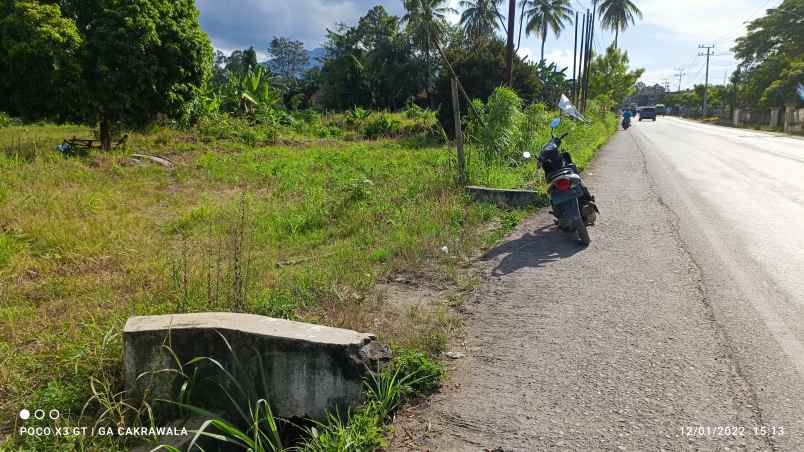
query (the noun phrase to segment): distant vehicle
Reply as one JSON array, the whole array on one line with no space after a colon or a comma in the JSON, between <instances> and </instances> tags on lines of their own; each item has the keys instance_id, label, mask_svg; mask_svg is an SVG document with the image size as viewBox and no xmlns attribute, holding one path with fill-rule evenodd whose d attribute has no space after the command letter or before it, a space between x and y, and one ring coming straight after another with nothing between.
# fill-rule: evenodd
<instances>
[{"instance_id":1,"label":"distant vehicle","mask_svg":"<svg viewBox=\"0 0 804 452\"><path fill-rule=\"evenodd\" d=\"M650 119L656 121L656 107L639 107L639 121Z\"/></svg>"},{"instance_id":2,"label":"distant vehicle","mask_svg":"<svg viewBox=\"0 0 804 452\"><path fill-rule=\"evenodd\" d=\"M663 104L656 104L655 108L656 110L656 114L659 115L663 115L667 114L667 110L665 105Z\"/></svg>"}]
</instances>

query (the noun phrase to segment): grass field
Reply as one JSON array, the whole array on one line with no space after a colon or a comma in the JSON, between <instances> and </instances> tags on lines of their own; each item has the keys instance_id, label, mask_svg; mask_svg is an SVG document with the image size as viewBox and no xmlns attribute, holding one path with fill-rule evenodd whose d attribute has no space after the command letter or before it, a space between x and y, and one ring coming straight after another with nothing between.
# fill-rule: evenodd
<instances>
[{"instance_id":1,"label":"grass field","mask_svg":"<svg viewBox=\"0 0 804 452\"><path fill-rule=\"evenodd\" d=\"M414 308L390 306L372 290L376 283L399 274L427 274L460 287L468 284L459 270L469 256L514 226L525 213L470 202L456 184L448 148L400 139L361 140L356 138L309 136L297 130L288 141L212 137L163 127L131 136L125 149L79 158L62 156L53 149L66 137L89 135L89 128L77 126L32 125L0 128L0 394L1 432L10 433L17 412L23 407L58 408L64 422L74 424L84 408L90 420L102 415L101 400L120 407L121 327L130 315L219 310L250 312L378 333L381 341L438 355L459 321L448 307L424 312ZM123 446L111 440L62 438L40 442L12 439L15 448L109 450ZM535 185L533 168L495 170L501 185ZM584 164L609 134L607 123L590 142L578 142L578 157ZM174 163L173 169L129 158L135 152L166 157ZM102 420L113 423L132 413L105 413Z\"/></svg>"}]
</instances>

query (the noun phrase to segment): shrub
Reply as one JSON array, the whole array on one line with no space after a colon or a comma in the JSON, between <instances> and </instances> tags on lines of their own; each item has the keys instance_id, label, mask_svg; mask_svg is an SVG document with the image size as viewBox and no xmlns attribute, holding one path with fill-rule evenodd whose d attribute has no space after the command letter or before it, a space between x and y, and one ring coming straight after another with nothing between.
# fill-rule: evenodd
<instances>
[{"instance_id":1,"label":"shrub","mask_svg":"<svg viewBox=\"0 0 804 452\"><path fill-rule=\"evenodd\" d=\"M0 128L21 125L21 121L19 119L11 117L11 116L3 112L0 112Z\"/></svg>"},{"instance_id":2,"label":"shrub","mask_svg":"<svg viewBox=\"0 0 804 452\"><path fill-rule=\"evenodd\" d=\"M469 127L469 139L477 144L486 163L505 161L513 157L517 150L517 146L521 141L521 128L524 118L522 111L522 101L512 89L505 87L500 87L495 90L485 105L477 99L473 103L480 116L480 120L472 116Z\"/></svg>"},{"instance_id":3,"label":"shrub","mask_svg":"<svg viewBox=\"0 0 804 452\"><path fill-rule=\"evenodd\" d=\"M363 133L366 138L371 139L375 139L381 137L390 137L398 134L400 130L400 125L398 121L390 120L385 115L381 115L366 124Z\"/></svg>"}]
</instances>

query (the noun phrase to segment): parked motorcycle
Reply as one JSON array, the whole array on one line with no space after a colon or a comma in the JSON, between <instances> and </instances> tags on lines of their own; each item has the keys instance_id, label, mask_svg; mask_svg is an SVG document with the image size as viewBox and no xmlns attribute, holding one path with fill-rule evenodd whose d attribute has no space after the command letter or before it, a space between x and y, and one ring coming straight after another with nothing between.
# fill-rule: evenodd
<instances>
[{"instance_id":1,"label":"parked motorcycle","mask_svg":"<svg viewBox=\"0 0 804 452\"><path fill-rule=\"evenodd\" d=\"M573 163L570 153L561 150L562 141L570 132L555 137L554 132L559 126L562 118L558 117L551 121L551 140L543 146L537 160L538 167L542 169L549 184L548 194L552 209L551 213L556 217L556 223L562 231L576 233L583 244L588 245L591 241L587 227L594 225L599 210L594 202L594 198L584 184L577 166ZM586 120L563 94L559 106L562 113L586 123ZM531 157L530 152L526 152L522 155L527 159Z\"/></svg>"}]
</instances>

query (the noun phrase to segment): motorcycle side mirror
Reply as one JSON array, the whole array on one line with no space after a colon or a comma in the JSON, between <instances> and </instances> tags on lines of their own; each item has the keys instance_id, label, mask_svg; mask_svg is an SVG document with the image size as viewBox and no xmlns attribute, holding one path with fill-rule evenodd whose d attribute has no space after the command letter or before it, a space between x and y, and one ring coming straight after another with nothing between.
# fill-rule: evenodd
<instances>
[{"instance_id":1,"label":"motorcycle side mirror","mask_svg":"<svg viewBox=\"0 0 804 452\"><path fill-rule=\"evenodd\" d=\"M522 157L523 155L523 158L527 159L531 158L531 156L530 152L523 152Z\"/></svg>"},{"instance_id":2,"label":"motorcycle side mirror","mask_svg":"<svg viewBox=\"0 0 804 452\"><path fill-rule=\"evenodd\" d=\"M561 120L560 117L557 117L551 121L550 126L552 129L556 129L560 124Z\"/></svg>"}]
</instances>

